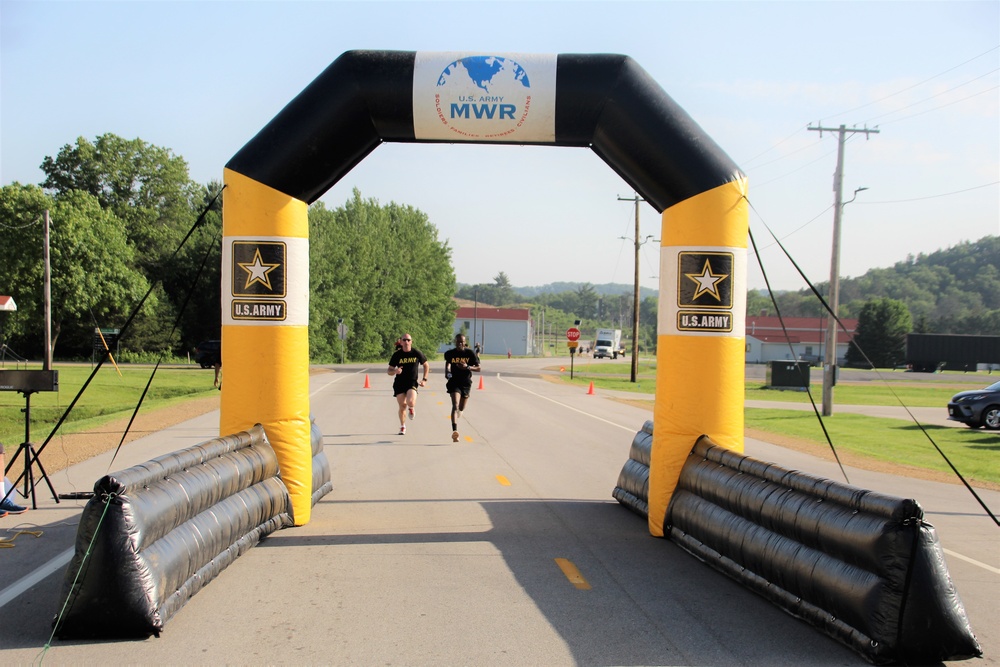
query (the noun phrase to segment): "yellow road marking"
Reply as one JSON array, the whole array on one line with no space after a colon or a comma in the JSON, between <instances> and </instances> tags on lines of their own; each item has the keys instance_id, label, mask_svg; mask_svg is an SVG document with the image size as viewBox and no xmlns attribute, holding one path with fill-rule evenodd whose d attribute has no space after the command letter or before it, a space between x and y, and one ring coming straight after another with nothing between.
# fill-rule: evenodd
<instances>
[{"instance_id":1,"label":"yellow road marking","mask_svg":"<svg viewBox=\"0 0 1000 667\"><path fill-rule=\"evenodd\" d=\"M512 484L511 483L505 476L501 475L496 475L496 478L501 485L505 486L509 486Z\"/></svg>"},{"instance_id":2,"label":"yellow road marking","mask_svg":"<svg viewBox=\"0 0 1000 667\"><path fill-rule=\"evenodd\" d=\"M591 586L582 575L574 564L566 558L554 558L555 562L566 577L577 589L584 590L590 590Z\"/></svg>"}]
</instances>

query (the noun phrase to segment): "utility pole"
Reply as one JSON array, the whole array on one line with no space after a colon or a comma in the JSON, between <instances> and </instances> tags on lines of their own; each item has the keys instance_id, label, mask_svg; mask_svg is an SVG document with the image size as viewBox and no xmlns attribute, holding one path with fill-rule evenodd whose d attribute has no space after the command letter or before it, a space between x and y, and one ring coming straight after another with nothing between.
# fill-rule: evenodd
<instances>
[{"instance_id":1,"label":"utility pole","mask_svg":"<svg viewBox=\"0 0 1000 667\"><path fill-rule=\"evenodd\" d=\"M478 341L478 285L474 287L474 296L475 300L474 311L474 325L473 336L472 336L474 344L473 346L474 350ZM480 353L482 350L480 347Z\"/></svg>"},{"instance_id":2,"label":"utility pole","mask_svg":"<svg viewBox=\"0 0 1000 667\"><path fill-rule=\"evenodd\" d=\"M637 383L638 359L639 319L640 304L639 263L639 254L642 243L640 239L640 226L639 203L645 201L636 193L633 198L623 198L618 196L619 201L634 201L635 221L634 250L635 254L634 267L633 323L633 329L630 382Z\"/></svg>"},{"instance_id":3,"label":"utility pole","mask_svg":"<svg viewBox=\"0 0 1000 667\"><path fill-rule=\"evenodd\" d=\"M847 129L843 124L839 128L807 127L811 131L819 131L821 138L824 131L838 133L838 155L833 187L835 196L829 303L833 316L829 318L825 344L822 405L822 416L832 416L833 392L836 376L837 354L837 319L839 308L839 274L841 222L843 208L846 204L842 199L844 148L847 134L863 132L866 136L879 133L878 129ZM856 198L858 192L868 188L858 188L854 194Z\"/></svg>"},{"instance_id":4,"label":"utility pole","mask_svg":"<svg viewBox=\"0 0 1000 667\"><path fill-rule=\"evenodd\" d=\"M545 308L543 304L541 314L541 355L539 355L543 357L547 356L547 350L545 346L546 341L545 338Z\"/></svg>"},{"instance_id":5,"label":"utility pole","mask_svg":"<svg viewBox=\"0 0 1000 667\"><path fill-rule=\"evenodd\" d=\"M43 370L51 370L52 366L51 310L51 276L50 253L50 219L49 210L45 210L43 225L43 299L44 321L44 347Z\"/></svg>"}]
</instances>

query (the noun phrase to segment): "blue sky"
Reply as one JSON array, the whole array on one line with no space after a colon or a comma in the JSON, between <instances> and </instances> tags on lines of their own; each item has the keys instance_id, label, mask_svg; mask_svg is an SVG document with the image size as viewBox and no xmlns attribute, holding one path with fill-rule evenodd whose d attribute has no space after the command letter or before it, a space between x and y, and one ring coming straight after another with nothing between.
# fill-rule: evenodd
<instances>
[{"instance_id":1,"label":"blue sky","mask_svg":"<svg viewBox=\"0 0 1000 667\"><path fill-rule=\"evenodd\" d=\"M773 288L799 289L805 286L770 238L769 226L814 283L830 279L836 135L806 130L809 125L879 128L877 136L856 135L845 145L845 200L859 187L868 187L843 211L841 276L850 276L1000 231L1000 2L461 2L65 2L1 0L0 5L0 184L41 182L41 161L82 136L92 140L106 132L165 146L186 159L195 181L221 180L224 164L337 56L350 49L503 53L620 53L632 56L750 177L751 227ZM632 283L634 219L628 186L589 150L548 147L384 144L322 197L330 207L342 204L357 186L364 197L413 205L426 213L452 248L457 280L467 283L489 282L502 270L516 287L568 281ZM658 246L642 246L640 276L645 287L658 288ZM645 204L640 211L643 236L660 236L660 215ZM751 256L747 284L763 287L761 272Z\"/></svg>"}]
</instances>

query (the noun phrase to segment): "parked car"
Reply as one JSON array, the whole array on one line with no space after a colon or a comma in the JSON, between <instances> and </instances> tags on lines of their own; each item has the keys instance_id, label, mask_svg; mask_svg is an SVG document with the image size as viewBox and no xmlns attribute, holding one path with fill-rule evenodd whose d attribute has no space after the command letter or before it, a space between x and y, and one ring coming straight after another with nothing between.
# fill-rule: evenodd
<instances>
[{"instance_id":1,"label":"parked car","mask_svg":"<svg viewBox=\"0 0 1000 667\"><path fill-rule=\"evenodd\" d=\"M962 422L972 428L984 427L991 430L1000 429L1000 382L997 382L983 389L964 391L953 396L948 404L948 419Z\"/></svg>"},{"instance_id":2,"label":"parked car","mask_svg":"<svg viewBox=\"0 0 1000 667\"><path fill-rule=\"evenodd\" d=\"M211 368L217 364L221 364L221 340L207 340L199 343L195 350L195 361L203 368Z\"/></svg>"}]
</instances>

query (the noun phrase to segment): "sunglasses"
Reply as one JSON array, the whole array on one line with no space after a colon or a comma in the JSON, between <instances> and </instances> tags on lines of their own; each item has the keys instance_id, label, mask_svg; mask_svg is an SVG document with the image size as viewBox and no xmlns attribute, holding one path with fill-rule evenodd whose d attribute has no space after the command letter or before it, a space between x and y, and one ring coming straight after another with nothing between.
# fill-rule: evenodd
<instances>
[{"instance_id":1,"label":"sunglasses","mask_svg":"<svg viewBox=\"0 0 1000 667\"><path fill-rule=\"evenodd\" d=\"M410 338L402 338L404 339L400 339L404 342L410 342L413 340Z\"/></svg>"}]
</instances>

